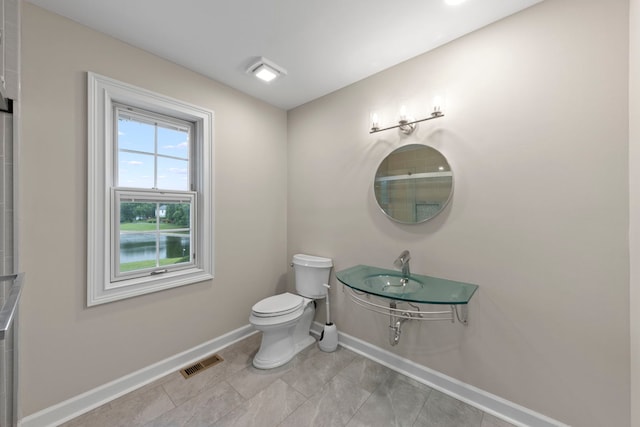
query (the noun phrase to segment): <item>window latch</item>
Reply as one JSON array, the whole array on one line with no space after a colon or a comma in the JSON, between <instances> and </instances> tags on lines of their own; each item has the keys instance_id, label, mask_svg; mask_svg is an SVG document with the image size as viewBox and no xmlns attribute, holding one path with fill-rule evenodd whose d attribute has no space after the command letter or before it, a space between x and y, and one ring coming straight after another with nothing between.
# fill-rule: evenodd
<instances>
[{"instance_id":1,"label":"window latch","mask_svg":"<svg viewBox=\"0 0 640 427\"><path fill-rule=\"evenodd\" d=\"M163 274L169 271L166 269L161 269L163 270L159 270L153 271L149 274L152 275L156 275Z\"/></svg>"}]
</instances>

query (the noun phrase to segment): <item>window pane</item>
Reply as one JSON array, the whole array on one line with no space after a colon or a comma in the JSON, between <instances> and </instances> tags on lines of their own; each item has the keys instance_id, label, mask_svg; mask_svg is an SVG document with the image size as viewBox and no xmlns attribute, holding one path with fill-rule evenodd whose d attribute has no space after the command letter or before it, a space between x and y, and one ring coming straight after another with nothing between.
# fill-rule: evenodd
<instances>
[{"instance_id":1,"label":"window pane","mask_svg":"<svg viewBox=\"0 0 640 427\"><path fill-rule=\"evenodd\" d=\"M167 203L165 212L166 216L161 220L164 230L172 229L174 231L161 233L160 238L160 265L164 266L182 263L188 263L192 261L191 255L192 253L191 242L190 209L191 207L189 203Z\"/></svg>"},{"instance_id":2,"label":"window pane","mask_svg":"<svg viewBox=\"0 0 640 427\"><path fill-rule=\"evenodd\" d=\"M138 202L122 201L120 205L120 231L140 232L143 231L152 231L156 229L156 202Z\"/></svg>"},{"instance_id":3,"label":"window pane","mask_svg":"<svg viewBox=\"0 0 640 427\"><path fill-rule=\"evenodd\" d=\"M171 129L163 127L158 127L158 154L188 159L189 155L189 133L185 130Z\"/></svg>"},{"instance_id":4,"label":"window pane","mask_svg":"<svg viewBox=\"0 0 640 427\"><path fill-rule=\"evenodd\" d=\"M156 246L157 233L124 233L120 232L120 271L124 272L137 270L156 267Z\"/></svg>"},{"instance_id":5,"label":"window pane","mask_svg":"<svg viewBox=\"0 0 640 427\"><path fill-rule=\"evenodd\" d=\"M118 177L118 186L124 187L143 188L149 189L155 187L154 182L154 156L127 152L119 152Z\"/></svg>"},{"instance_id":6,"label":"window pane","mask_svg":"<svg viewBox=\"0 0 640 427\"><path fill-rule=\"evenodd\" d=\"M182 190L186 191L190 190L189 179L189 162L185 160L180 160L162 157L158 157L158 183L157 187L163 189L178 190Z\"/></svg>"},{"instance_id":7,"label":"window pane","mask_svg":"<svg viewBox=\"0 0 640 427\"><path fill-rule=\"evenodd\" d=\"M157 228L156 210L158 204L154 202L127 202L123 201L120 205L119 246L120 257L119 258L119 271L124 272L149 268L157 267L157 233L155 232Z\"/></svg>"},{"instance_id":8,"label":"window pane","mask_svg":"<svg viewBox=\"0 0 640 427\"><path fill-rule=\"evenodd\" d=\"M121 149L133 150L154 153L155 151L155 126L150 124L135 121L118 117L118 148Z\"/></svg>"},{"instance_id":9,"label":"window pane","mask_svg":"<svg viewBox=\"0 0 640 427\"><path fill-rule=\"evenodd\" d=\"M173 265L181 263L187 263L191 261L191 256L190 235L167 233L160 234L160 265L162 266Z\"/></svg>"},{"instance_id":10,"label":"window pane","mask_svg":"<svg viewBox=\"0 0 640 427\"><path fill-rule=\"evenodd\" d=\"M166 216L162 222L166 224L167 228L176 229L190 229L190 204L186 203L168 203L166 206Z\"/></svg>"},{"instance_id":11,"label":"window pane","mask_svg":"<svg viewBox=\"0 0 640 427\"><path fill-rule=\"evenodd\" d=\"M161 201L130 201L138 197L145 197L129 191L126 200L120 199L119 256L117 272L123 273L193 262L193 252L192 245L191 202L187 203L169 200Z\"/></svg>"}]
</instances>

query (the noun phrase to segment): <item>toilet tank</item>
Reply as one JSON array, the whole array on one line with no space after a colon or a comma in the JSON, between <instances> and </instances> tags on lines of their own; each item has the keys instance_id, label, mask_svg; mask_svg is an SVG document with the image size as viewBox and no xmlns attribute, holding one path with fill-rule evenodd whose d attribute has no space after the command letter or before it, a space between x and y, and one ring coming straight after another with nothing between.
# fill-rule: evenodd
<instances>
[{"instance_id":1,"label":"toilet tank","mask_svg":"<svg viewBox=\"0 0 640 427\"><path fill-rule=\"evenodd\" d=\"M330 271L332 267L332 260L328 258L302 254L295 254L292 261L295 273L295 284L297 293L304 297L316 299L325 298L327 294L327 289L324 285L329 283Z\"/></svg>"}]
</instances>

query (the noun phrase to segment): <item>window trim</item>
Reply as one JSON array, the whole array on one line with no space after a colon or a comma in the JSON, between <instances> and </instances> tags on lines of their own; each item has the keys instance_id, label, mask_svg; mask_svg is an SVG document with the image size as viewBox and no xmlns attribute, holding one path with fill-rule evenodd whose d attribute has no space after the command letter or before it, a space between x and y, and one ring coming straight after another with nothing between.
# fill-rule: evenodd
<instances>
[{"instance_id":1,"label":"window trim","mask_svg":"<svg viewBox=\"0 0 640 427\"><path fill-rule=\"evenodd\" d=\"M212 279L214 275L214 228L213 224L214 202L213 168L214 162L213 137L213 111L162 95L88 71L88 179L87 214L87 306L93 306L175 287ZM112 226L112 196L111 189L114 185L114 120L113 107L114 103L174 117L194 123L193 168L197 171L193 176L194 189L197 193L196 202L196 258L194 268L174 271L165 274L119 281L115 287L112 281L110 265Z\"/></svg>"}]
</instances>

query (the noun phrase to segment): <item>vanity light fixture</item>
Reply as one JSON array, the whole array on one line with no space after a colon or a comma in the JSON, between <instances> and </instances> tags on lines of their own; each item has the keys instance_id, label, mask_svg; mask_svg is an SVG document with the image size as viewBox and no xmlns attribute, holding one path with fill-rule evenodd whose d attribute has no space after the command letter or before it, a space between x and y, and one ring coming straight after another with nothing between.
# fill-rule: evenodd
<instances>
[{"instance_id":1,"label":"vanity light fixture","mask_svg":"<svg viewBox=\"0 0 640 427\"><path fill-rule=\"evenodd\" d=\"M398 128L404 135L410 135L415 129L417 123L443 117L444 115L441 111L439 104L436 104L430 116L428 117L416 120L408 118L404 104L401 108L397 125L390 126L383 128L379 128L378 115L374 113L372 117L372 121L371 128L369 133L371 134L387 130Z\"/></svg>"},{"instance_id":2,"label":"vanity light fixture","mask_svg":"<svg viewBox=\"0 0 640 427\"><path fill-rule=\"evenodd\" d=\"M266 83L270 83L276 79L283 76L287 75L287 71L283 68L279 66L271 61L261 56L257 61L247 68L246 72L253 75L262 81Z\"/></svg>"}]
</instances>

